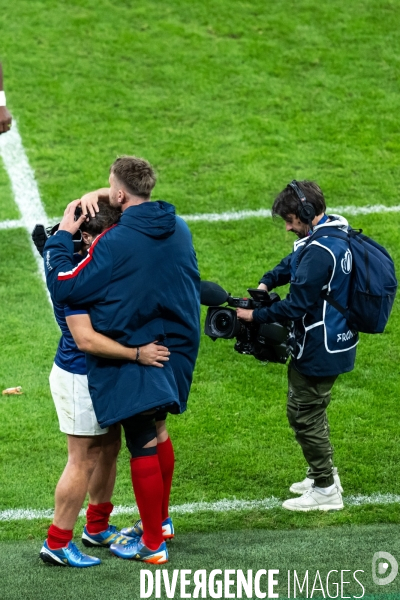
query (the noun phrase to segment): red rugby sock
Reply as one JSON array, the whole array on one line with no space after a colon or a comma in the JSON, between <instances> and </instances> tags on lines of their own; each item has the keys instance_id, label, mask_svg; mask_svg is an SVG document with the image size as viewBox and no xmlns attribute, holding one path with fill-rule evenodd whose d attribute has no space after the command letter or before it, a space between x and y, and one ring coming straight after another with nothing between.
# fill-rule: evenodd
<instances>
[{"instance_id":1,"label":"red rugby sock","mask_svg":"<svg viewBox=\"0 0 400 600\"><path fill-rule=\"evenodd\" d=\"M175 461L173 446L170 438L168 437L166 441L157 444L157 451L162 475L164 488L162 506L162 520L164 521L169 515L169 501Z\"/></svg>"},{"instance_id":2,"label":"red rugby sock","mask_svg":"<svg viewBox=\"0 0 400 600\"><path fill-rule=\"evenodd\" d=\"M73 530L67 530L61 529L56 526L53 523L49 528L48 532L47 543L50 549L56 550L67 546L72 539L73 535Z\"/></svg>"},{"instance_id":3,"label":"red rugby sock","mask_svg":"<svg viewBox=\"0 0 400 600\"><path fill-rule=\"evenodd\" d=\"M89 534L96 534L106 530L108 528L110 515L113 509L113 504L110 502L104 502L106 503L94 504L89 503L86 513L86 520L87 524L86 527Z\"/></svg>"},{"instance_id":4,"label":"red rugby sock","mask_svg":"<svg viewBox=\"0 0 400 600\"><path fill-rule=\"evenodd\" d=\"M132 483L141 520L143 529L143 541L146 546L153 550L157 549L163 541L161 512L163 496L163 481L159 462L157 454L153 455L145 456L130 459Z\"/></svg>"}]
</instances>

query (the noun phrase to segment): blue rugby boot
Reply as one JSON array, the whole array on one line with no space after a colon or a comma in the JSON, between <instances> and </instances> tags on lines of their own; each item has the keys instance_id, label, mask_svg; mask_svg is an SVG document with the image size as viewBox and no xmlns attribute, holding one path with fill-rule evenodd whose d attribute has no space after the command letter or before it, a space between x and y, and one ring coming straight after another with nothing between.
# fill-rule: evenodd
<instances>
[{"instance_id":1,"label":"blue rugby boot","mask_svg":"<svg viewBox=\"0 0 400 600\"><path fill-rule=\"evenodd\" d=\"M101 564L101 560L95 557L92 557L82 553L73 542L69 542L67 546L59 549L54 550L49 548L46 539L45 541L39 555L43 562L59 566L67 566L83 568L95 566Z\"/></svg>"},{"instance_id":2,"label":"blue rugby boot","mask_svg":"<svg viewBox=\"0 0 400 600\"><path fill-rule=\"evenodd\" d=\"M138 520L133 526L121 529L121 534L127 536L131 538L135 538L140 539L143 534L142 521ZM172 520L169 516L162 523L162 531L164 540L169 540L174 538L174 528Z\"/></svg>"},{"instance_id":3,"label":"blue rugby boot","mask_svg":"<svg viewBox=\"0 0 400 600\"><path fill-rule=\"evenodd\" d=\"M89 534L85 525L82 536L82 543L87 547L93 547L97 546L104 547L110 547L110 545L114 543L123 545L131 541L132 538L121 534L123 532L118 531L116 527L110 524L106 530L96 534Z\"/></svg>"},{"instance_id":4,"label":"blue rugby boot","mask_svg":"<svg viewBox=\"0 0 400 600\"><path fill-rule=\"evenodd\" d=\"M115 544L110 545L110 551L116 556L123 559L134 560L152 564L163 564L168 562L168 552L166 542L162 542L156 550L152 550L145 546L141 539L134 538L125 545Z\"/></svg>"}]
</instances>

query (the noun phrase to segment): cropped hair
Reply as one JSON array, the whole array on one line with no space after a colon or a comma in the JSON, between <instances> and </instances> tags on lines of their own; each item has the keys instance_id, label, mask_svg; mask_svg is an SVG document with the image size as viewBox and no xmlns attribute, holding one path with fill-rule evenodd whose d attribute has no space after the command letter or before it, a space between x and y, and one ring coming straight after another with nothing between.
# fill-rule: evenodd
<instances>
[{"instance_id":1,"label":"cropped hair","mask_svg":"<svg viewBox=\"0 0 400 600\"><path fill-rule=\"evenodd\" d=\"M117 179L125 186L128 192L143 199L148 200L156 183L156 175L152 167L148 161L144 159L132 156L123 156L116 159L110 168L110 172L114 174Z\"/></svg>"},{"instance_id":2,"label":"cropped hair","mask_svg":"<svg viewBox=\"0 0 400 600\"><path fill-rule=\"evenodd\" d=\"M84 221L80 227L81 230L88 233L93 236L96 236L119 221L121 214L120 209L112 207L107 200L99 199L98 204L99 208L99 212L97 212L93 218L89 213L88 217L89 221Z\"/></svg>"},{"instance_id":3,"label":"cropped hair","mask_svg":"<svg viewBox=\"0 0 400 600\"><path fill-rule=\"evenodd\" d=\"M272 207L272 217L279 216L286 220L289 214L294 214L298 219L301 206L301 202L293 189L288 184L281 193L276 198ZM318 215L325 212L326 206L324 196L320 188L315 182L305 180L303 181L296 181L298 186L304 194L307 201L314 206L316 215Z\"/></svg>"}]
</instances>

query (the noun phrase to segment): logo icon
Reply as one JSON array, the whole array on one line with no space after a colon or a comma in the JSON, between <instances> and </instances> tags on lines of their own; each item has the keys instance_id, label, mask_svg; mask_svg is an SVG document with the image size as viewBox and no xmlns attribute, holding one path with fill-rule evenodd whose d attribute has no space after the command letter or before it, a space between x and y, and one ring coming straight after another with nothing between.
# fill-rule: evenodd
<instances>
[{"instance_id":1,"label":"logo icon","mask_svg":"<svg viewBox=\"0 0 400 600\"><path fill-rule=\"evenodd\" d=\"M341 266L342 270L345 274L349 274L351 272L352 268L352 255L350 249L346 250L345 254L342 260L341 261Z\"/></svg>"},{"instance_id":2,"label":"logo icon","mask_svg":"<svg viewBox=\"0 0 400 600\"><path fill-rule=\"evenodd\" d=\"M396 577L398 573L398 564L395 558L391 554L386 552L381 551L374 554L372 562L372 576L374 583L381 586L390 584ZM391 571L389 570L389 566L391 567ZM384 577L380 576L384 575Z\"/></svg>"}]
</instances>

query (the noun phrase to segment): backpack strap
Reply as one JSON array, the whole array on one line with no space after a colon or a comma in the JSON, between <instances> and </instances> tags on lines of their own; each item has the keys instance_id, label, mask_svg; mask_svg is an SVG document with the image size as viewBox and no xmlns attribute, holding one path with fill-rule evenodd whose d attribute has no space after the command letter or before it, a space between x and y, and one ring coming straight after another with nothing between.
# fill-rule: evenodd
<instances>
[{"instance_id":1,"label":"backpack strap","mask_svg":"<svg viewBox=\"0 0 400 600\"><path fill-rule=\"evenodd\" d=\"M316 239L323 237L335 237L347 241L349 244L349 237L354 237L358 235L362 234L362 229L356 230L350 228L348 232L339 232L337 228L329 227L331 228L326 227L316 232L311 236L304 249L308 246L307 245ZM329 293L325 291L321 291L320 297L327 302L332 306L339 312L344 316L346 315L347 309L337 302Z\"/></svg>"},{"instance_id":2,"label":"backpack strap","mask_svg":"<svg viewBox=\"0 0 400 600\"><path fill-rule=\"evenodd\" d=\"M346 308L344 307L340 304L332 297L325 291L321 291L320 297L326 301L331 305L339 312L344 316L346 312Z\"/></svg>"}]
</instances>

